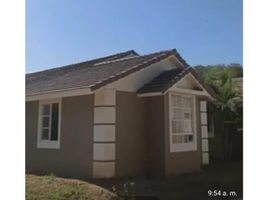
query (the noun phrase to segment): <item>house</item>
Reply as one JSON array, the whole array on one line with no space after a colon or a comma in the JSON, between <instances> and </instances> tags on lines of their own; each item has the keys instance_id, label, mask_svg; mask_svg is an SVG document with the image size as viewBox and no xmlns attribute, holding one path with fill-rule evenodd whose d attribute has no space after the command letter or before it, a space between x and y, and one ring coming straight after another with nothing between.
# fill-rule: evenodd
<instances>
[{"instance_id":1,"label":"house","mask_svg":"<svg viewBox=\"0 0 268 200\"><path fill-rule=\"evenodd\" d=\"M206 103L213 98L213 94L207 86L202 83L195 72L174 49L145 55L140 55L133 50L84 62L33 73L26 74L26 172L31 173L44 174L53 173L60 176L84 179L138 176L169 176L175 174L199 170L201 166L209 163L209 158Z\"/></svg>"}]
</instances>

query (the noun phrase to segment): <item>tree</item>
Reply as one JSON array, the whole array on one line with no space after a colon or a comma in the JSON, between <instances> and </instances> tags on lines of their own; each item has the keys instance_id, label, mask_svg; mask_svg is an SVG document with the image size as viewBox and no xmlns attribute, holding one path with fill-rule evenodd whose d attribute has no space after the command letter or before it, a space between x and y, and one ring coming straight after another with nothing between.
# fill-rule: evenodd
<instances>
[{"instance_id":1,"label":"tree","mask_svg":"<svg viewBox=\"0 0 268 200\"><path fill-rule=\"evenodd\" d=\"M224 144L223 145L223 151L225 159L230 159L232 154L233 141L233 137L236 131L237 125L242 123L242 110L243 105L242 101L242 97L237 91L233 82L233 78L243 74L242 68L235 65L229 66L227 67L223 65L219 65L215 66L206 66L208 67L201 66L197 66L197 71L208 85L214 90L217 95L214 102L215 108L215 112L219 113L223 122L221 127L222 131Z\"/></svg>"}]
</instances>

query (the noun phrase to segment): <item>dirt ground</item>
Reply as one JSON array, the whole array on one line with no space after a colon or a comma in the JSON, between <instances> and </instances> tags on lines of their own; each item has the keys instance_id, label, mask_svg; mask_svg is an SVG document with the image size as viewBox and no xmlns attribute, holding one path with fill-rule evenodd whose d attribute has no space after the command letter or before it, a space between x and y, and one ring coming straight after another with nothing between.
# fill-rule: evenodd
<instances>
[{"instance_id":1,"label":"dirt ground","mask_svg":"<svg viewBox=\"0 0 268 200\"><path fill-rule=\"evenodd\" d=\"M242 199L243 180L242 161L233 161L228 163L224 162L220 162L210 163L208 167L203 167L201 171L192 173L177 175L169 178L155 179L148 179L140 178L105 180L99 180L93 183L113 191L114 191L121 196L128 196L126 197L136 196L141 197L135 199L143 199L184 200L188 200L225 199Z\"/></svg>"}]
</instances>

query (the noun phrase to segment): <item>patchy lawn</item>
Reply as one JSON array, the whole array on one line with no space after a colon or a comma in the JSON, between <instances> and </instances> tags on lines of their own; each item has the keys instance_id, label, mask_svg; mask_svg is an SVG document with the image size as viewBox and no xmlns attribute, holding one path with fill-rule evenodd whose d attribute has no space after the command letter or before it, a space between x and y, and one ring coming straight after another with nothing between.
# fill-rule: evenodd
<instances>
[{"instance_id":1,"label":"patchy lawn","mask_svg":"<svg viewBox=\"0 0 268 200\"><path fill-rule=\"evenodd\" d=\"M26 175L26 200L96 200L94 199L103 200L115 200L119 199L117 196L109 191L98 186L81 181L72 179L68 179L58 178L54 176L44 176Z\"/></svg>"},{"instance_id":2,"label":"patchy lawn","mask_svg":"<svg viewBox=\"0 0 268 200\"><path fill-rule=\"evenodd\" d=\"M203 168L201 171L192 173L178 175L169 178L155 179L125 179L103 180L95 180L94 183L110 190L114 188L115 192L121 195L127 194L129 196L133 195L136 196L150 196L152 197L147 199L180 200L195 200L218 199L225 199L229 200L236 199L234 200L242 199L242 186L243 182L242 161L235 161L226 163L219 162L217 163L212 163L208 166ZM208 196L208 192L217 196ZM147 198L139 198L143 200Z\"/></svg>"}]
</instances>

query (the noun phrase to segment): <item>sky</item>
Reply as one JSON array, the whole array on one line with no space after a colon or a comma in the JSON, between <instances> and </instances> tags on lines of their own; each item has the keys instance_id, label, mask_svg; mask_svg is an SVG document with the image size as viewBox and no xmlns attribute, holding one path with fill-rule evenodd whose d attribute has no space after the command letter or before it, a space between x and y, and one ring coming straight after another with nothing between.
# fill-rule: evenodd
<instances>
[{"instance_id":1,"label":"sky","mask_svg":"<svg viewBox=\"0 0 268 200\"><path fill-rule=\"evenodd\" d=\"M186 61L192 66L198 65L239 63L242 64L243 60L243 9L242 0L44 0L26 0L26 72L28 73L61 66L117 53L133 49L140 54L146 54L158 51L175 48Z\"/></svg>"}]
</instances>

